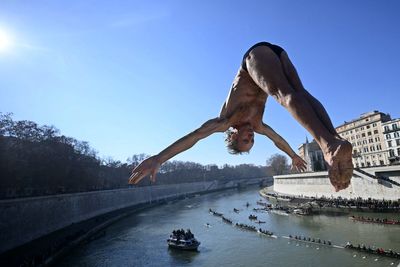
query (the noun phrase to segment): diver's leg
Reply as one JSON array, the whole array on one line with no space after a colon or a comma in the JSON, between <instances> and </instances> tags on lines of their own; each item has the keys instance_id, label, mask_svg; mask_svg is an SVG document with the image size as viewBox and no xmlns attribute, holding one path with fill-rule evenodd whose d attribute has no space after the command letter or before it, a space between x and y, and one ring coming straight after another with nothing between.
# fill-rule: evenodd
<instances>
[{"instance_id":1,"label":"diver's leg","mask_svg":"<svg viewBox=\"0 0 400 267\"><path fill-rule=\"evenodd\" d=\"M305 89L303 85L293 64L290 60L286 52L284 50L280 56L280 60L282 64L284 73L287 78L293 89L299 92L303 92L308 101L321 121L330 132L337 137L340 138L335 129L328 114L322 104L313 96Z\"/></svg>"},{"instance_id":2,"label":"diver's leg","mask_svg":"<svg viewBox=\"0 0 400 267\"><path fill-rule=\"evenodd\" d=\"M318 116L315 110L310 103L305 93L294 89L283 72L283 68L281 62L274 52L269 48L265 46L261 46L254 48L246 59L246 64L249 74L257 85L269 95L273 97L290 112L293 117L305 128L306 128L320 146L324 154L324 158L328 165L329 175L332 183L337 190L346 188L349 184L352 174L352 161L351 159L352 147L350 143L342 139L337 138L325 125Z\"/></svg>"}]
</instances>

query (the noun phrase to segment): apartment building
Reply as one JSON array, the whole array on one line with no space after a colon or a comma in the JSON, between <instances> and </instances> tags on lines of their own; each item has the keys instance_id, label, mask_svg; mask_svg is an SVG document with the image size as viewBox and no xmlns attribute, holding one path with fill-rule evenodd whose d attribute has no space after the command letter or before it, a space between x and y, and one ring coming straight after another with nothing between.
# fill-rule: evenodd
<instances>
[{"instance_id":1,"label":"apartment building","mask_svg":"<svg viewBox=\"0 0 400 267\"><path fill-rule=\"evenodd\" d=\"M336 130L340 136L349 141L353 146L353 165L356 167L366 167L371 166L386 165L390 164L388 146L388 142L391 141L393 146L395 142L392 141L392 133L394 138L394 133L399 132L390 130L387 134L390 134L390 139L385 140L383 124L387 124L391 119L390 115L377 111L371 111L363 114L358 118L336 127ZM393 129L391 124L389 124L387 129ZM394 151L394 155L400 151ZM400 125L397 124L400 129Z\"/></svg>"},{"instance_id":2,"label":"apartment building","mask_svg":"<svg viewBox=\"0 0 400 267\"><path fill-rule=\"evenodd\" d=\"M396 163L400 163L400 118L399 118L382 123L384 139L385 139L386 146L388 150L388 159L390 164Z\"/></svg>"}]
</instances>

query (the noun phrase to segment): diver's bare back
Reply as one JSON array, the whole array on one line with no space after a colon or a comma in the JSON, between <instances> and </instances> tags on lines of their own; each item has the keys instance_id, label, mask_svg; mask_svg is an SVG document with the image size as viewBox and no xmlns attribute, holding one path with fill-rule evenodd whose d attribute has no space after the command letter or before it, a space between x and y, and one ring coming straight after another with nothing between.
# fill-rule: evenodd
<instances>
[{"instance_id":1,"label":"diver's bare back","mask_svg":"<svg viewBox=\"0 0 400 267\"><path fill-rule=\"evenodd\" d=\"M265 105L268 95L259 87L255 83L248 73L241 66L234 80L227 98L220 113L220 118L227 118L234 125L249 123L255 127L262 122L262 118L264 111Z\"/></svg>"}]
</instances>

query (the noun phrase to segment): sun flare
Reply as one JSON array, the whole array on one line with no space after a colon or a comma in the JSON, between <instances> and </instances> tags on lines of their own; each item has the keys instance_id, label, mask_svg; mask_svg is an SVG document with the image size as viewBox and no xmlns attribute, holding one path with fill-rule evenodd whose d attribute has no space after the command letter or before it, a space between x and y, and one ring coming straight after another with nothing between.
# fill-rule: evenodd
<instances>
[{"instance_id":1,"label":"sun flare","mask_svg":"<svg viewBox=\"0 0 400 267\"><path fill-rule=\"evenodd\" d=\"M10 36L4 30L0 29L0 52L2 52L6 50L12 45L12 41Z\"/></svg>"}]
</instances>

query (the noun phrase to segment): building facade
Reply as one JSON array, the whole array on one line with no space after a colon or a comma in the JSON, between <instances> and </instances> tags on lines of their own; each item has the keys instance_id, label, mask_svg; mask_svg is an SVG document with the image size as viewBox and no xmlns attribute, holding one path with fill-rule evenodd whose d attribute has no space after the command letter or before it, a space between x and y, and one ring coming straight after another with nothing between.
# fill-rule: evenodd
<instances>
[{"instance_id":1,"label":"building facade","mask_svg":"<svg viewBox=\"0 0 400 267\"><path fill-rule=\"evenodd\" d=\"M353 165L356 167L363 167L387 165L390 165L388 147L386 142L391 140L385 140L383 124L387 124L391 119L390 115L377 111L372 111L361 115L360 118L347 122L337 127L336 130L341 137L349 141L353 147ZM392 132L388 133L392 137ZM392 127L391 123L389 127ZM397 131L393 131L393 133Z\"/></svg>"},{"instance_id":2,"label":"building facade","mask_svg":"<svg viewBox=\"0 0 400 267\"><path fill-rule=\"evenodd\" d=\"M300 145L298 149L300 157L307 162L307 167L306 171L323 171L327 170L323 156L322 150L320 148L314 139L312 142L308 142L308 138L306 138L306 142Z\"/></svg>"},{"instance_id":3,"label":"building facade","mask_svg":"<svg viewBox=\"0 0 400 267\"><path fill-rule=\"evenodd\" d=\"M386 145L386 146L388 150L388 159L390 164L395 164L400 163L400 119L393 119L395 120L388 121L384 123L382 123L383 132Z\"/></svg>"}]
</instances>

